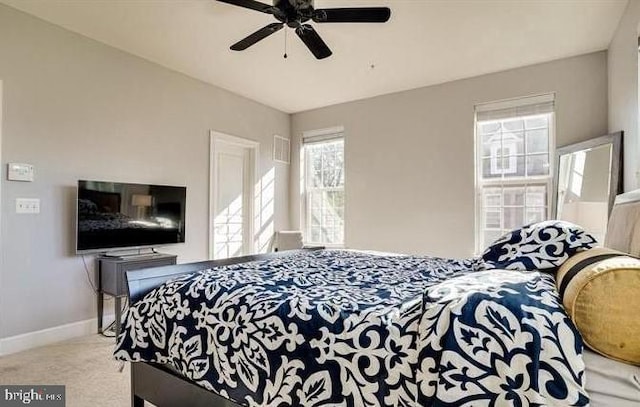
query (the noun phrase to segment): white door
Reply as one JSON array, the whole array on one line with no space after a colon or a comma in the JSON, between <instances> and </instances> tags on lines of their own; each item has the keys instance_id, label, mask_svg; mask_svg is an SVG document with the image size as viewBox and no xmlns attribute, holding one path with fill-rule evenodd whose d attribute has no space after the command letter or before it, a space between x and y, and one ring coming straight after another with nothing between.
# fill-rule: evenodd
<instances>
[{"instance_id":1,"label":"white door","mask_svg":"<svg viewBox=\"0 0 640 407\"><path fill-rule=\"evenodd\" d=\"M213 259L219 259L249 254L253 253L252 222L252 210L251 212L253 172L254 165L253 160L254 155L252 147L248 147L241 144L227 141L214 136L213 143L213 173L211 178L213 182L213 218L212 255Z\"/></svg>"}]
</instances>

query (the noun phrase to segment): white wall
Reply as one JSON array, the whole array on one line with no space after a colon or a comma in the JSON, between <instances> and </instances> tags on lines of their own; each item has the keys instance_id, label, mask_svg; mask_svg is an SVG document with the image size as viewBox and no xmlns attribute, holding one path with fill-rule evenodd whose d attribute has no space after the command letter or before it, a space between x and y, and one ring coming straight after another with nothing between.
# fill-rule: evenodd
<instances>
[{"instance_id":1,"label":"white wall","mask_svg":"<svg viewBox=\"0 0 640 407\"><path fill-rule=\"evenodd\" d=\"M626 192L640 187L640 181L639 177L640 163L639 157L640 153L638 113L639 105L638 79L639 75L638 56L638 43L640 16L640 0L630 0L608 49L608 56L609 128L611 132L624 130L624 188Z\"/></svg>"},{"instance_id":2,"label":"white wall","mask_svg":"<svg viewBox=\"0 0 640 407\"><path fill-rule=\"evenodd\" d=\"M208 209L209 129L260 141L260 176L275 176L275 213L266 220L285 230L288 226L288 167L271 162L272 134L289 135L290 117L284 113L195 80L49 24L5 6L0 6L0 78L4 83L4 114L2 148L2 184L0 296L0 338L7 337L95 317L95 297L87 282L81 259L73 255L74 186L79 178L183 185L187 185L187 243L162 250L177 253L181 262L206 259L208 252ZM7 182L5 171L7 161L35 164L36 180L32 183ZM18 196L41 198L41 214L32 216L14 214L15 200Z\"/></svg>"},{"instance_id":3,"label":"white wall","mask_svg":"<svg viewBox=\"0 0 640 407\"><path fill-rule=\"evenodd\" d=\"M306 131L343 125L345 129L346 181L346 246L352 248L361 248L462 257L471 255L474 249L474 105L479 103L556 91L557 146L561 146L602 135L607 132L607 64L606 51L590 54L439 85L328 107L292 115L293 149L291 183L291 225L298 228L300 219L299 154L301 134Z\"/></svg>"}]
</instances>

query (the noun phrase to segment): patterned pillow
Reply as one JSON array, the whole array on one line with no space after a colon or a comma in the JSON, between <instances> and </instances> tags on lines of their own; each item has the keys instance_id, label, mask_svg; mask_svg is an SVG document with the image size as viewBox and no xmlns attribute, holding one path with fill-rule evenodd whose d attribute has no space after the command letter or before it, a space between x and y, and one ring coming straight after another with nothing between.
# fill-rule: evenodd
<instances>
[{"instance_id":1,"label":"patterned pillow","mask_svg":"<svg viewBox=\"0 0 640 407\"><path fill-rule=\"evenodd\" d=\"M510 232L498 239L486 249L482 256L485 269L492 269L496 268L518 270L541 270L553 272L570 257L578 252L595 247L597 243L596 239L585 231L580 226L564 221L552 220L527 225Z\"/></svg>"}]
</instances>

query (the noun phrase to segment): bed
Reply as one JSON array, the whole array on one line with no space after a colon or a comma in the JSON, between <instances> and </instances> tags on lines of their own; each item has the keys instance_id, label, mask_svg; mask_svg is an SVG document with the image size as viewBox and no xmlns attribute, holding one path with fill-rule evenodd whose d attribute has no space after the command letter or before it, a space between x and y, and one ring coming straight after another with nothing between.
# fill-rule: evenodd
<instances>
[{"instance_id":1,"label":"bed","mask_svg":"<svg viewBox=\"0 0 640 407\"><path fill-rule=\"evenodd\" d=\"M581 338L560 304L551 273L490 269L478 259L457 260L422 256L404 256L342 250L312 250L256 256L128 272L131 304L115 353L119 360L132 361L132 406L143 406L143 399L159 406L271 406L286 405L319 406L440 406L513 405L588 406Z\"/></svg>"}]
</instances>

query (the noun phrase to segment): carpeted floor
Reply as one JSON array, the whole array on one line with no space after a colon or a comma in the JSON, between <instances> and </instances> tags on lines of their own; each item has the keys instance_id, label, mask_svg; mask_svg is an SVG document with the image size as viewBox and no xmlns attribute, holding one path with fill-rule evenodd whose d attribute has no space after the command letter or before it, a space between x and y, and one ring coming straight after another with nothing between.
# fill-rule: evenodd
<instances>
[{"instance_id":1,"label":"carpeted floor","mask_svg":"<svg viewBox=\"0 0 640 407\"><path fill-rule=\"evenodd\" d=\"M130 407L130 378L128 365L119 373L119 363L111 358L115 340L97 335L85 337L6 356L0 357L0 384L66 384L66 407Z\"/></svg>"}]
</instances>

